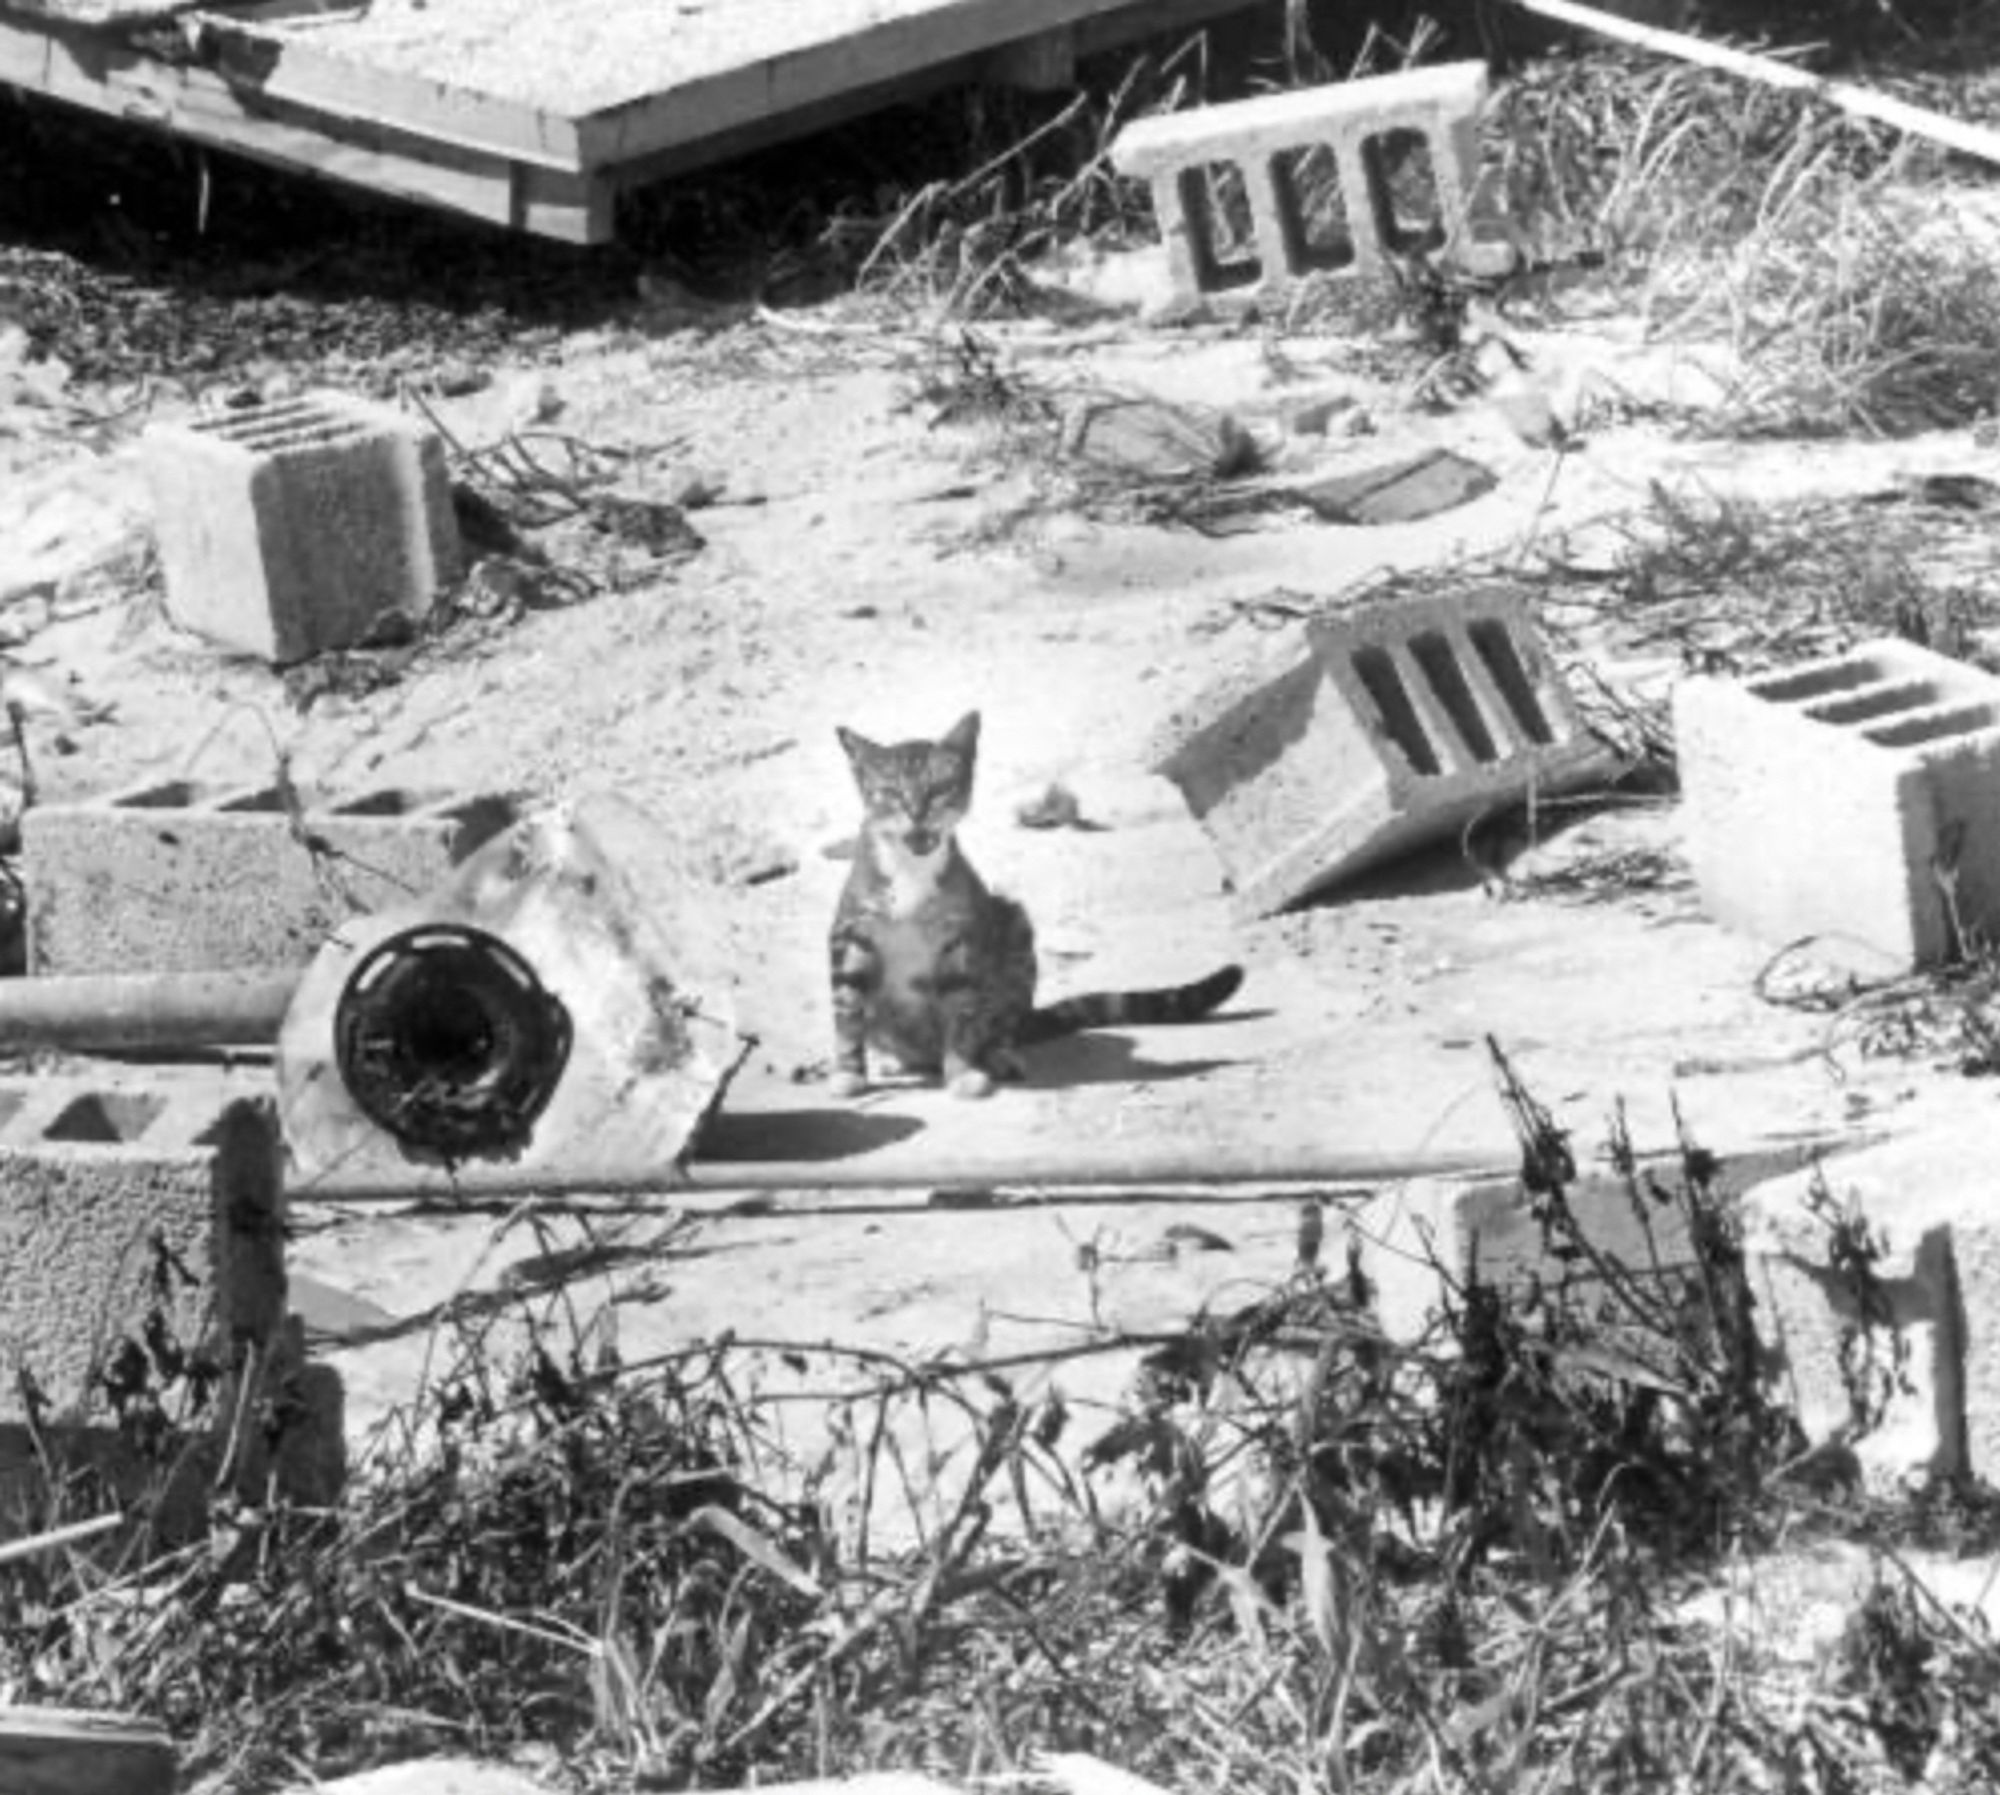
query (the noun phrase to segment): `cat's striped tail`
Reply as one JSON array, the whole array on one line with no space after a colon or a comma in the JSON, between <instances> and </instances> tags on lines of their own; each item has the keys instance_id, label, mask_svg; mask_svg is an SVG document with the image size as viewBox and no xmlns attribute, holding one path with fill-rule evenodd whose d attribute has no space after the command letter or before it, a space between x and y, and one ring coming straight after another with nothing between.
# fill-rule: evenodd
<instances>
[{"instance_id":1,"label":"cat's striped tail","mask_svg":"<svg viewBox=\"0 0 2000 1795\"><path fill-rule=\"evenodd\" d=\"M1190 984L1146 990L1088 993L1063 999L1032 1011L1020 1031L1019 1044L1025 1047L1093 1028L1187 1023L1201 1020L1231 999L1243 984L1244 968L1232 964Z\"/></svg>"}]
</instances>

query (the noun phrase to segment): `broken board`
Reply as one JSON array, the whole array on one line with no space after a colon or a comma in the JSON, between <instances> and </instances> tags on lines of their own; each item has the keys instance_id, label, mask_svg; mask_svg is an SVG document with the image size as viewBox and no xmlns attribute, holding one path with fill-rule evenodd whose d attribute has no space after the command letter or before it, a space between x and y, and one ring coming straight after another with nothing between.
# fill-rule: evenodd
<instances>
[{"instance_id":1,"label":"broken board","mask_svg":"<svg viewBox=\"0 0 2000 1795\"><path fill-rule=\"evenodd\" d=\"M596 244L613 235L615 197L625 187L796 136L954 81L1067 86L1077 57L1241 9L1248 0L364 0L260 0L183 12L170 0L0 0L0 84L154 127L183 139L563 240Z\"/></svg>"}]
</instances>

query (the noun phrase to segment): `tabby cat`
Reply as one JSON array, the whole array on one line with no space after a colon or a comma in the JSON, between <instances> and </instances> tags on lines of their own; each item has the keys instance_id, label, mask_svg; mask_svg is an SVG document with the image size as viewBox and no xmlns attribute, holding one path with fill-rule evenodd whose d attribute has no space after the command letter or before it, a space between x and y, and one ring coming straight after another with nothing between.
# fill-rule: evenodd
<instances>
[{"instance_id":1,"label":"tabby cat","mask_svg":"<svg viewBox=\"0 0 2000 1795\"><path fill-rule=\"evenodd\" d=\"M1035 1008L1036 961L1032 925L1022 905L987 889L954 840L970 806L980 718L974 711L939 740L877 745L848 730L838 730L864 802L863 826L829 939L837 1053L830 1086L837 1096L856 1096L868 1086L867 1050L872 1047L910 1073L937 1073L958 1096L985 1096L998 1078L1022 1076L1020 1049L1090 1027L1194 1022L1228 1001L1243 982L1242 968L1229 965L1192 984L1156 990L1088 994Z\"/></svg>"}]
</instances>

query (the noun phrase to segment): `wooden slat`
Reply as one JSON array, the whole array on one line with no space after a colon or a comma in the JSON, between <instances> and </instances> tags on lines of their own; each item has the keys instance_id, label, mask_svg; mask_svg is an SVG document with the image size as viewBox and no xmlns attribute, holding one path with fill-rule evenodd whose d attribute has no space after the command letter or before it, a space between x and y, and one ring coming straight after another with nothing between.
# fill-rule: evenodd
<instances>
[{"instance_id":1,"label":"wooden slat","mask_svg":"<svg viewBox=\"0 0 2000 1795\"><path fill-rule=\"evenodd\" d=\"M1024 38L1120 10L1145 14L1129 0L945 0L833 41L802 45L797 51L747 64L590 113L580 121L581 162L586 168L625 162L823 103L855 89L893 81Z\"/></svg>"},{"instance_id":2,"label":"wooden slat","mask_svg":"<svg viewBox=\"0 0 2000 1795\"><path fill-rule=\"evenodd\" d=\"M621 191L743 155L854 120L892 104L904 103L961 82L1012 83L1005 60L996 67L991 51L979 55L937 65L917 75L848 90L817 103L683 143L601 165L601 170ZM1152 7L1127 9L1080 25L1070 34L1076 57L1098 54L1154 32L1188 28L1244 7L1245 0L1156 0Z\"/></svg>"},{"instance_id":3,"label":"wooden slat","mask_svg":"<svg viewBox=\"0 0 2000 1795\"><path fill-rule=\"evenodd\" d=\"M270 0L223 15L203 11L195 22L198 47L231 82L280 101L550 166L580 170L619 167L622 184L702 165L824 127L954 80L1005 74L1007 54L1042 40L1066 41L1080 55L1245 8L1252 0L1040 0L995 12L991 0L948 0L845 40L803 44L797 53L695 78L607 112L568 118L560 109L478 92L442 76L411 74L369 62L366 48L346 44L333 0ZM1054 24L1023 29L1044 13Z\"/></svg>"},{"instance_id":4,"label":"wooden slat","mask_svg":"<svg viewBox=\"0 0 2000 1795\"><path fill-rule=\"evenodd\" d=\"M539 108L457 87L447 81L402 75L324 52L313 44L274 35L240 19L203 12L192 23L197 55L233 86L272 102L289 104L463 148L501 155L540 167L577 173L582 168L577 123ZM326 26L331 41L337 41L338 25Z\"/></svg>"},{"instance_id":5,"label":"wooden slat","mask_svg":"<svg viewBox=\"0 0 2000 1795\"><path fill-rule=\"evenodd\" d=\"M11 1795L171 1795L175 1780L175 1759L166 1731L154 1723L134 1716L90 1713L40 1707L0 1707L0 1789Z\"/></svg>"},{"instance_id":6,"label":"wooden slat","mask_svg":"<svg viewBox=\"0 0 2000 1795\"><path fill-rule=\"evenodd\" d=\"M586 176L411 137L373 123L262 105L207 70L169 64L129 45L48 24L0 14L0 80L34 93L279 165L580 244L609 240L612 223L610 189Z\"/></svg>"}]
</instances>

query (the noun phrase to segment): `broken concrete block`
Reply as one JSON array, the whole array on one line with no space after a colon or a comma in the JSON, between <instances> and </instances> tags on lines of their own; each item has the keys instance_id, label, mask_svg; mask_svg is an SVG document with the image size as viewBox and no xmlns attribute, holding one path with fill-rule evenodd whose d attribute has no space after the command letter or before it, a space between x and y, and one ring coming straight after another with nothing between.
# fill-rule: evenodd
<instances>
[{"instance_id":1,"label":"broken concrete block","mask_svg":"<svg viewBox=\"0 0 2000 1795\"><path fill-rule=\"evenodd\" d=\"M1851 1445L1866 1481L1884 1492L1936 1475L1968 1471L1988 1481L2000 1480L2000 1207L1996 1207L1992 1127L1983 1121L1884 1143L1826 1161L1822 1174L1836 1209L1863 1222L1884 1251L1868 1278L1833 1261L1830 1224L1807 1206L1812 1174L1795 1173L1754 1186L1743 1199L1744 1240L1759 1279L1760 1329L1780 1356L1783 1381L1809 1439Z\"/></svg>"},{"instance_id":2,"label":"broken concrete block","mask_svg":"<svg viewBox=\"0 0 2000 1795\"><path fill-rule=\"evenodd\" d=\"M79 1419L102 1406L101 1378L123 1340L141 1340L155 1310L173 1338L191 1349L214 1342L226 1360L232 1343L271 1341L285 1312L281 1164L274 1114L269 1102L239 1096L219 1102L212 1088L183 1081L114 1085L67 1077L0 1084L0 1354L0 1423L24 1420L23 1377L40 1393L53 1420Z\"/></svg>"},{"instance_id":3,"label":"broken concrete block","mask_svg":"<svg viewBox=\"0 0 2000 1795\"><path fill-rule=\"evenodd\" d=\"M1465 241L1479 167L1478 118L1488 89L1485 63L1469 60L1138 120L1122 130L1111 151L1120 173L1149 181L1176 293L1188 301L1239 291L1266 296L1311 273L1385 273L1389 257L1439 245L1451 249ZM1399 216L1385 152L1388 142L1415 134L1429 144L1435 215L1412 224ZM1229 257L1210 175L1221 164L1239 173L1255 249ZM1340 228L1330 230L1331 194L1309 191L1316 172L1337 191Z\"/></svg>"},{"instance_id":4,"label":"broken concrete block","mask_svg":"<svg viewBox=\"0 0 2000 1795\"><path fill-rule=\"evenodd\" d=\"M1254 437L1227 411L1173 404L1148 398L1095 397L1078 402L1065 417L1063 443L1068 457L1130 478L1148 480L1221 479L1254 470L1260 457Z\"/></svg>"},{"instance_id":5,"label":"broken concrete block","mask_svg":"<svg viewBox=\"0 0 2000 1795\"><path fill-rule=\"evenodd\" d=\"M1356 872L1458 829L1496 806L1565 790L1607 774L1612 757L1582 728L1516 588L1496 585L1443 598L1384 600L1297 626L1201 693L1155 732L1150 765L1175 784L1218 852L1244 914L1270 914Z\"/></svg>"},{"instance_id":6,"label":"broken concrete block","mask_svg":"<svg viewBox=\"0 0 2000 1795\"><path fill-rule=\"evenodd\" d=\"M1824 955L1871 971L1903 970L1951 959L1971 934L2000 935L2000 678L1898 638L1863 643L1844 654L1744 680L1699 676L1676 687L1673 704L1687 847L1705 905L1717 921L1775 944L1811 937Z\"/></svg>"},{"instance_id":7,"label":"broken concrete block","mask_svg":"<svg viewBox=\"0 0 2000 1795\"><path fill-rule=\"evenodd\" d=\"M1420 1338L1447 1298L1474 1274L1493 1289L1520 1292L1533 1282L1552 1287L1568 1268L1546 1249L1542 1229L1517 1177L1462 1182L1422 1178L1387 1187L1345 1212L1344 1226L1361 1245L1361 1268L1376 1288L1377 1313L1388 1337L1409 1343ZM1694 1264L1687 1232L1678 1207L1649 1205L1642 1217L1623 1178L1604 1173L1581 1174L1567 1192L1570 1208L1589 1246L1644 1278L1684 1271ZM1334 1273L1343 1265L1345 1249L1328 1246L1323 1258Z\"/></svg>"},{"instance_id":8,"label":"broken concrete block","mask_svg":"<svg viewBox=\"0 0 2000 1795\"><path fill-rule=\"evenodd\" d=\"M1498 484L1497 477L1486 467L1446 449L1439 449L1326 478L1295 488L1297 495L1327 522L1364 526L1378 526L1418 521L1484 496Z\"/></svg>"},{"instance_id":9,"label":"broken concrete block","mask_svg":"<svg viewBox=\"0 0 2000 1795\"><path fill-rule=\"evenodd\" d=\"M22 870L28 905L31 970L41 975L217 971L304 965L338 922L355 913L401 904L439 884L460 861L516 820L516 806L503 796L466 797L388 789L305 809L303 842L279 789L153 782L78 803L33 806L22 818Z\"/></svg>"},{"instance_id":10,"label":"broken concrete block","mask_svg":"<svg viewBox=\"0 0 2000 1795\"><path fill-rule=\"evenodd\" d=\"M261 1500L273 1484L302 1502L332 1501L345 1472L340 1379L330 1368L305 1364L299 1330L286 1314L282 1151L269 1094L223 1074L44 1078L0 1083L0 1443L0 1515L32 1514L47 1497L51 1454L59 1477L91 1470L119 1503L170 1540L205 1534L213 1491L227 1485ZM283 1409L287 1423L276 1437L242 1418Z\"/></svg>"},{"instance_id":11,"label":"broken concrete block","mask_svg":"<svg viewBox=\"0 0 2000 1795\"><path fill-rule=\"evenodd\" d=\"M440 441L435 432L390 407L335 392L313 392L189 422L151 425L140 441L151 491L169 615L176 623L231 649L283 664L365 640L390 618L419 623L460 570L460 548Z\"/></svg>"},{"instance_id":12,"label":"broken concrete block","mask_svg":"<svg viewBox=\"0 0 2000 1795\"><path fill-rule=\"evenodd\" d=\"M480 1167L504 1160L513 1183L586 1190L668 1172L690 1149L750 1044L735 1028L730 996L729 893L691 868L686 847L630 802L607 792L535 814L484 846L421 904L341 925L306 972L282 1029L278 1054L280 1105L296 1190L477 1190Z\"/></svg>"}]
</instances>

